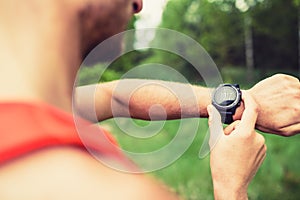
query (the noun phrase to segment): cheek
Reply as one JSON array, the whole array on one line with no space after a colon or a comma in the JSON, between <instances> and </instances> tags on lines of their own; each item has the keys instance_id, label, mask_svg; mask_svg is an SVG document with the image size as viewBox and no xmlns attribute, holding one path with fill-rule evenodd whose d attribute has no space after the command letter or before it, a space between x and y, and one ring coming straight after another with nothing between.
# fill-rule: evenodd
<instances>
[{"instance_id":1,"label":"cheek","mask_svg":"<svg viewBox=\"0 0 300 200\"><path fill-rule=\"evenodd\" d=\"M129 21L133 15L132 14L132 7L126 4L127 5L120 4L114 11L110 16L113 20L112 21L113 24L120 27L121 28L125 28Z\"/></svg>"},{"instance_id":2,"label":"cheek","mask_svg":"<svg viewBox=\"0 0 300 200\"><path fill-rule=\"evenodd\" d=\"M98 25L97 23L98 28L105 29L113 34L123 31L131 17L132 17L132 8L127 4L121 3L113 5L111 4L101 7L98 19Z\"/></svg>"},{"instance_id":3,"label":"cheek","mask_svg":"<svg viewBox=\"0 0 300 200\"><path fill-rule=\"evenodd\" d=\"M132 5L127 4L129 1L121 1L116 0L117 3L104 3L100 5L96 6L90 6L85 10L84 15L81 16L83 27L83 42L85 47L85 51L90 50L101 42L110 37L114 35L123 31L126 27L128 22L132 16ZM120 46L116 44L115 47Z\"/></svg>"}]
</instances>

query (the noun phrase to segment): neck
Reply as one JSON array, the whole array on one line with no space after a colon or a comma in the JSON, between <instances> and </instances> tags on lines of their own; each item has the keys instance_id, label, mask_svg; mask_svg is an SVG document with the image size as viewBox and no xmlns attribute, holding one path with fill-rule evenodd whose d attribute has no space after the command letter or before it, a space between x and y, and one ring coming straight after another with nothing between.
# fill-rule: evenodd
<instances>
[{"instance_id":1,"label":"neck","mask_svg":"<svg viewBox=\"0 0 300 200\"><path fill-rule=\"evenodd\" d=\"M40 6L38 1L34 1L36 4L15 3L12 7L11 1L2 1L0 7L0 53L0 101L42 101L53 105L67 111L71 111L72 97L73 86L77 71L81 61L80 50L80 38L78 24L75 17L68 16L68 11L59 9L53 6ZM50 3L58 1L47 1Z\"/></svg>"}]
</instances>

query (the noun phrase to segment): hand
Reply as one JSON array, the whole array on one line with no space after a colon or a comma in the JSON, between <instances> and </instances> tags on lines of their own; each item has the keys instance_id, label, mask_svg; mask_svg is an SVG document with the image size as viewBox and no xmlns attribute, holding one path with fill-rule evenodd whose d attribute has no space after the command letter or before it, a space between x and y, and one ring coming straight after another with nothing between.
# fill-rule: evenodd
<instances>
[{"instance_id":1,"label":"hand","mask_svg":"<svg viewBox=\"0 0 300 200\"><path fill-rule=\"evenodd\" d=\"M281 74L277 74L260 82L246 92L249 92L258 104L259 110L256 126L256 128L260 130L265 132L272 133L284 136L291 136L300 133L300 83L298 79L291 76Z\"/></svg>"},{"instance_id":2,"label":"hand","mask_svg":"<svg viewBox=\"0 0 300 200\"><path fill-rule=\"evenodd\" d=\"M247 189L250 182L256 173L263 161L266 155L266 147L264 137L256 132L255 132L254 128L257 117L257 107L255 102L250 95L246 94L244 96L245 109L241 121L235 121L223 131L220 114L212 105L208 106L210 133L210 141L209 141L211 150L210 161L211 171L214 188L215 199L247 199Z\"/></svg>"}]
</instances>

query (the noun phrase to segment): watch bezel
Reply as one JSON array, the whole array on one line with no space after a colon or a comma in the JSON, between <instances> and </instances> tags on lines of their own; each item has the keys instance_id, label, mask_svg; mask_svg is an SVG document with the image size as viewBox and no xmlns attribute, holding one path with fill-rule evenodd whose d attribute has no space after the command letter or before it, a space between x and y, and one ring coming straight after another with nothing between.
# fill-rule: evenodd
<instances>
[{"instance_id":1,"label":"watch bezel","mask_svg":"<svg viewBox=\"0 0 300 200\"><path fill-rule=\"evenodd\" d=\"M239 106L241 99L241 92L239 88L232 84L227 83L219 85L213 92L212 95L212 103L216 108L217 106L217 109L223 110L225 111L233 108L237 106ZM215 95L219 89L223 88L224 87L229 87L233 88L236 93L236 100L235 98L234 102L227 106L223 106L219 104L215 101Z\"/></svg>"}]
</instances>

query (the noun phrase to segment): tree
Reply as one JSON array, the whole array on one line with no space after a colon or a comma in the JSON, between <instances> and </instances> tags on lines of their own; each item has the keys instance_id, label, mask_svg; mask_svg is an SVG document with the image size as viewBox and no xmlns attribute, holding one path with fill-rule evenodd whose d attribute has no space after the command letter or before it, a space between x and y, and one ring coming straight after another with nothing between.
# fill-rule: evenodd
<instances>
[{"instance_id":1,"label":"tree","mask_svg":"<svg viewBox=\"0 0 300 200\"><path fill-rule=\"evenodd\" d=\"M201 44L220 68L229 65L244 65L244 57L243 50L244 44L243 36L242 19L240 13L236 8L233 1L228 0L225 5L219 1L217 2L211 2L207 0L200 1L196 0L187 0L183 1L174 0L169 1L164 12L160 27L167 28L181 32L191 37ZM180 58L173 55L166 56L166 53L158 52L153 55L151 59L173 67L186 76L188 80L198 82L201 77L195 75L197 74L190 65ZM178 48L185 52L193 53L192 49L183 45L178 44ZM167 45L178 41L171 41L171 38L166 37L161 41L156 41Z\"/></svg>"},{"instance_id":2,"label":"tree","mask_svg":"<svg viewBox=\"0 0 300 200\"><path fill-rule=\"evenodd\" d=\"M299 9L297 10L298 16L298 63L299 75L300 77L300 0L295 0L293 1L294 5Z\"/></svg>"},{"instance_id":3,"label":"tree","mask_svg":"<svg viewBox=\"0 0 300 200\"><path fill-rule=\"evenodd\" d=\"M241 1L236 1L236 7L243 13L244 21L244 26L245 54L246 60L247 76L247 80L250 84L254 82L254 56L253 39L252 20L250 13L254 6L256 5L257 1L251 0L253 1L245 0L239 0Z\"/></svg>"},{"instance_id":4,"label":"tree","mask_svg":"<svg viewBox=\"0 0 300 200\"><path fill-rule=\"evenodd\" d=\"M291 70L297 70L298 61L298 46L296 41L298 40L297 21L297 7L294 5L292 0L264 0L263 2L257 5L251 14L253 20L254 40L254 50L256 55L255 62L256 66L261 69L266 73L272 69L284 71Z\"/></svg>"}]
</instances>

